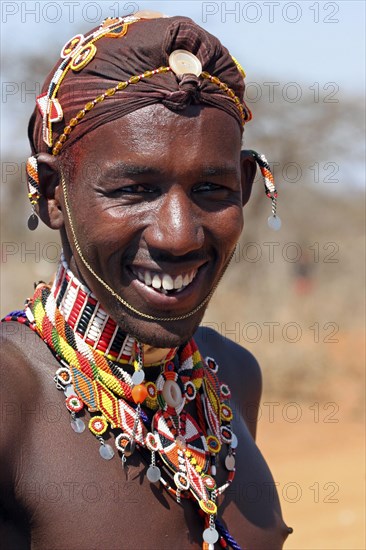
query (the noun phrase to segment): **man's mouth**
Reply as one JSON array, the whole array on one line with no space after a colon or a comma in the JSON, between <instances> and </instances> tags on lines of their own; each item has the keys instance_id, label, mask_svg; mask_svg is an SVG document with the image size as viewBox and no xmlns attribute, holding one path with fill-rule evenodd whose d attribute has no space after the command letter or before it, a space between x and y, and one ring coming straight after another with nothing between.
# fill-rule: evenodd
<instances>
[{"instance_id":1,"label":"man's mouth","mask_svg":"<svg viewBox=\"0 0 366 550\"><path fill-rule=\"evenodd\" d=\"M170 274L162 272L156 272L140 268L138 269L131 267L132 272L138 280L146 286L152 288L158 292L166 295L170 294L171 295L180 292L190 285L195 278L198 272L198 269L193 269L187 272L183 272L173 277Z\"/></svg>"}]
</instances>

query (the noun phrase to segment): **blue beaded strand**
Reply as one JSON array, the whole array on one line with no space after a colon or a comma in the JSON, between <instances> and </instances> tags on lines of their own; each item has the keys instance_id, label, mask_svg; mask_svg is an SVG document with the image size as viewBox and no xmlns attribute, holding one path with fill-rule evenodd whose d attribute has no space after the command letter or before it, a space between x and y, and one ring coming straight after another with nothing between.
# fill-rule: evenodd
<instances>
[{"instance_id":1,"label":"blue beaded strand","mask_svg":"<svg viewBox=\"0 0 366 550\"><path fill-rule=\"evenodd\" d=\"M242 550L242 549L232 536L231 536L229 532L224 526L218 519L217 520L216 518L215 523L216 528L219 533L232 548L234 550Z\"/></svg>"}]
</instances>

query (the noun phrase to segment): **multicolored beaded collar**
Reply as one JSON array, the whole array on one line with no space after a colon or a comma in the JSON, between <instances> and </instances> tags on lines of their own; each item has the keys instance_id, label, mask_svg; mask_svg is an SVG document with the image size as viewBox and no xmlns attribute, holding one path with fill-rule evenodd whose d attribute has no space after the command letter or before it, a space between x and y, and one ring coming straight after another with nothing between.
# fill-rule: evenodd
<instances>
[{"instance_id":1,"label":"multicolored beaded collar","mask_svg":"<svg viewBox=\"0 0 366 550\"><path fill-rule=\"evenodd\" d=\"M106 313L100 303L90 290L79 281L71 272L63 256L62 256L51 292L55 298L57 307L67 323L87 344L113 361L129 363L133 354L134 338L130 337L119 328L114 320Z\"/></svg>"},{"instance_id":2,"label":"multicolored beaded collar","mask_svg":"<svg viewBox=\"0 0 366 550\"><path fill-rule=\"evenodd\" d=\"M91 315L85 329L79 330L79 322L91 296L90 291L75 278L63 260L52 288L44 284L38 285L25 310L30 326L46 343L61 364L55 375L56 387L64 392L66 408L71 412L71 425L76 434L84 431L85 408L90 413L89 428L99 441L101 457L107 460L114 458L115 452L102 436L111 429L115 439L115 446L121 457L123 466L136 448L143 454L150 452L150 464L145 474L151 483L161 482L179 503L182 498L194 498L205 517L205 528L203 532L203 548L213 549L219 539L224 547L240 548L217 519L217 498L232 482L235 472L235 451L237 439L231 428L232 410L225 401L231 397L228 386L220 383L217 376L218 366L212 357L203 361L193 339L182 346L161 366L161 372L155 381L145 381L142 345L135 341L131 347L137 355L126 353L134 367L132 376L128 371L128 367L109 359L107 351L112 349L109 341L105 350L97 349L108 321L99 323L95 333L91 333L93 346L86 342L85 334L89 334L88 325L92 326ZM218 488L215 479L217 458L224 447L228 450L223 464L228 472L227 481ZM185 408L190 401L195 403L197 420ZM163 473L171 477L171 482L164 478Z\"/></svg>"},{"instance_id":3,"label":"multicolored beaded collar","mask_svg":"<svg viewBox=\"0 0 366 550\"><path fill-rule=\"evenodd\" d=\"M73 330L91 347L112 361L124 364L132 364L137 355L135 339L126 334L104 310L101 304L91 291L76 278L69 268L65 259L62 255L51 291L56 301L57 306L65 319ZM176 348L166 351L164 361L170 360L176 354ZM162 362L157 363L147 358L149 365L153 366Z\"/></svg>"}]
</instances>

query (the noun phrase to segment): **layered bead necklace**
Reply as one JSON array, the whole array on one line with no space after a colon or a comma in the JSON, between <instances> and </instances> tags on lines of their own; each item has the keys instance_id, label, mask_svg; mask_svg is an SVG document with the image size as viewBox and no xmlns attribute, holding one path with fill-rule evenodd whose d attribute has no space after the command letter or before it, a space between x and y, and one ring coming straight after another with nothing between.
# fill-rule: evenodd
<instances>
[{"instance_id":1,"label":"layered bead necklace","mask_svg":"<svg viewBox=\"0 0 366 550\"><path fill-rule=\"evenodd\" d=\"M77 280L62 257L53 286L39 284L25 310L30 326L46 343L60 363L54 378L57 388L65 393L65 404L71 415L71 426L77 434L85 431L85 408L90 412L89 429L99 441L100 456L107 460L114 458L115 450L102 436L112 428L116 450L121 455L122 467L137 447L142 453L146 450L151 454L146 475L151 484L161 482L179 503L182 498L192 497L198 504L205 518L205 528L203 532L203 548L213 549L218 539L223 547L240 548L217 519L217 499L232 482L235 472L235 451L237 439L231 428L232 410L226 402L230 397L229 386L220 383L217 376L218 366L214 359L208 357L203 360L193 338L178 349L168 350L165 360L160 364L160 373L155 381L145 379L143 346L119 327L108 315L92 292ZM218 488L215 479L218 453L225 445L227 449L224 465L228 473L226 482ZM197 420L185 409L190 401L195 403ZM168 480L163 477L162 470L170 476Z\"/></svg>"}]
</instances>

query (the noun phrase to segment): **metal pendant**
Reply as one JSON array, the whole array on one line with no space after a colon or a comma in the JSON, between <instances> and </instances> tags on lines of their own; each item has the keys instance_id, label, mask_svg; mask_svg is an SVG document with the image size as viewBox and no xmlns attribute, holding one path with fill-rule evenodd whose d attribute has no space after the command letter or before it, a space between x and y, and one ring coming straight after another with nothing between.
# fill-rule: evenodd
<instances>
[{"instance_id":1,"label":"metal pendant","mask_svg":"<svg viewBox=\"0 0 366 550\"><path fill-rule=\"evenodd\" d=\"M36 229L37 229L39 223L39 219L37 215L33 212L29 217L27 223L28 229L32 231L33 231Z\"/></svg>"}]
</instances>

